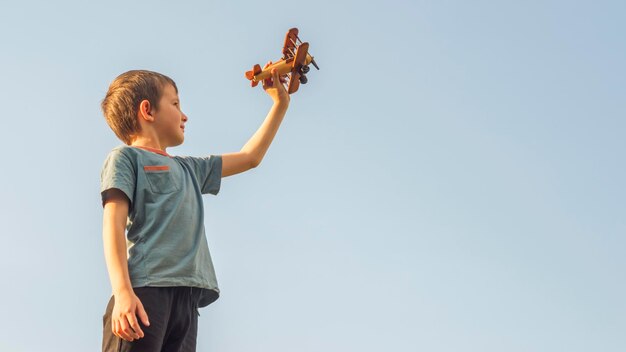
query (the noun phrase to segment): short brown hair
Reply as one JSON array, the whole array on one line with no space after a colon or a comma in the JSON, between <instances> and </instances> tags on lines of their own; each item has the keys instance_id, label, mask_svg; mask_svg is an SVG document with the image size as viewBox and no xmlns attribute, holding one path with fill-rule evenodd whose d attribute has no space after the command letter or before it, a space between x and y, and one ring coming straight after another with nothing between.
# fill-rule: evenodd
<instances>
[{"instance_id":1,"label":"short brown hair","mask_svg":"<svg viewBox=\"0 0 626 352\"><path fill-rule=\"evenodd\" d=\"M128 145L131 143L131 136L139 132L140 128L137 118L139 104L144 100L148 100L152 108L158 109L158 103L163 93L163 89L166 84L171 84L175 89L178 94L178 92L175 82L170 78L162 74L146 70L131 70L120 75L111 83L106 95L101 104L102 111L107 122L118 138Z\"/></svg>"}]
</instances>

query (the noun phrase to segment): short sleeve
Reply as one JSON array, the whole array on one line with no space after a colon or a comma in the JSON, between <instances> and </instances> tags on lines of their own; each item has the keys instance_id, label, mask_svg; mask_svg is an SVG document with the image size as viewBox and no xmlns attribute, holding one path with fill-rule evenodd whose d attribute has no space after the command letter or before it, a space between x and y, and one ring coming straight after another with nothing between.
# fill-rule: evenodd
<instances>
[{"instance_id":1,"label":"short sleeve","mask_svg":"<svg viewBox=\"0 0 626 352\"><path fill-rule=\"evenodd\" d=\"M202 194L210 194L217 195L221 187L222 165L222 155L211 155L207 157L177 157L191 167L194 171L199 185L200 185Z\"/></svg>"},{"instance_id":2,"label":"short sleeve","mask_svg":"<svg viewBox=\"0 0 626 352\"><path fill-rule=\"evenodd\" d=\"M104 163L101 173L101 187L102 205L106 202L107 191L114 188L122 191L128 198L132 205L134 197L136 182L136 173L131 159L127 155L123 153L123 149L114 149L107 157Z\"/></svg>"}]
</instances>

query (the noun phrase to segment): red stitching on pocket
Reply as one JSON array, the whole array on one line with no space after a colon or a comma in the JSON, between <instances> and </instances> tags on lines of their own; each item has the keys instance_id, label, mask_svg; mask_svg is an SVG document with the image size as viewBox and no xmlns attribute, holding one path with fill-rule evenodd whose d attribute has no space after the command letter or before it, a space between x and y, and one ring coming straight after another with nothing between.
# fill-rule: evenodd
<instances>
[{"instance_id":1,"label":"red stitching on pocket","mask_svg":"<svg viewBox=\"0 0 626 352\"><path fill-rule=\"evenodd\" d=\"M169 166L165 165L159 166L160 165L157 165L153 166L144 166L144 171L169 171Z\"/></svg>"}]
</instances>

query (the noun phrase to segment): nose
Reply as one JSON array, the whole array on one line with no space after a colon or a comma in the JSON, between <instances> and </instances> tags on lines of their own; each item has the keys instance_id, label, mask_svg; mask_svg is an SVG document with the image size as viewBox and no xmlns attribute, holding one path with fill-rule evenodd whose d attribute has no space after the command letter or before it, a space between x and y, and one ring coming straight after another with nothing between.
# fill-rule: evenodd
<instances>
[{"instance_id":1,"label":"nose","mask_svg":"<svg viewBox=\"0 0 626 352\"><path fill-rule=\"evenodd\" d=\"M183 122L187 122L188 120L188 118L186 114L184 113L182 113L182 118Z\"/></svg>"}]
</instances>

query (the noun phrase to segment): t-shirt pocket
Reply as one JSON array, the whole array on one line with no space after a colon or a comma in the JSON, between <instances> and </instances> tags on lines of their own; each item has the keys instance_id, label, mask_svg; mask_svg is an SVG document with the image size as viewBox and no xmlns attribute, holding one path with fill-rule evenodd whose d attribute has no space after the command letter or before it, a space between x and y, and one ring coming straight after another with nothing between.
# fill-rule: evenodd
<instances>
[{"instance_id":1,"label":"t-shirt pocket","mask_svg":"<svg viewBox=\"0 0 626 352\"><path fill-rule=\"evenodd\" d=\"M179 190L172 176L169 166L165 165L150 165L148 166L144 166L144 171L149 184L153 193L165 194L175 192L173 191Z\"/></svg>"}]
</instances>

